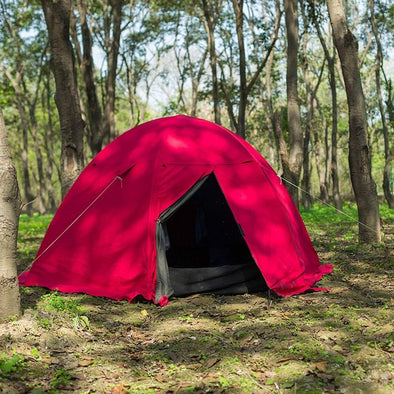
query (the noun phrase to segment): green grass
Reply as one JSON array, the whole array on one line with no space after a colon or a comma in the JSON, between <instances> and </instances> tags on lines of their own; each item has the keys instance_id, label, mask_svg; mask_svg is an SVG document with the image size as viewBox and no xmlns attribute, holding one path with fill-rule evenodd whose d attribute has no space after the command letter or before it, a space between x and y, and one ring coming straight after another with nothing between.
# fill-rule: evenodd
<instances>
[{"instance_id":1,"label":"green grass","mask_svg":"<svg viewBox=\"0 0 394 394\"><path fill-rule=\"evenodd\" d=\"M23 370L25 366L24 357L20 355L16 354L15 354L10 357L4 354L3 354L1 355L0 356L0 377L6 378L11 374L15 374L22 373Z\"/></svg>"},{"instance_id":2,"label":"green grass","mask_svg":"<svg viewBox=\"0 0 394 394\"><path fill-rule=\"evenodd\" d=\"M353 226L356 230L358 226L358 211L355 203L343 203L343 212L337 211L334 207L321 204L314 204L310 210L306 210L301 207L300 212L307 229L317 230L318 228L325 229L329 226L334 233L336 229L331 225L348 226ZM379 208L381 218L385 221L390 221L394 220L394 210L389 209L387 205L381 204Z\"/></svg>"},{"instance_id":3,"label":"green grass","mask_svg":"<svg viewBox=\"0 0 394 394\"><path fill-rule=\"evenodd\" d=\"M39 288L21 288L22 305L25 312L23 319L0 325L0 377L0 392L104 392L108 391L137 393L178 392L244 393L269 392L274 393L375 392L384 394L394 392L392 355L394 343L392 289L390 278L392 271L394 213L385 206L380 207L385 235L380 245L359 245L357 241L358 224L327 206L314 205L310 211L301 213L322 264L334 264L334 273L324 277L319 286L332 288L330 293L312 293L286 298L268 298L267 294L228 296L202 296L173 299L164 309L148 303L131 303L80 294L66 294ZM23 216L20 220L18 255L20 260L19 271L25 269L35 256L52 216ZM358 219L355 204L345 204L344 211L353 218Z\"/></svg>"},{"instance_id":4,"label":"green grass","mask_svg":"<svg viewBox=\"0 0 394 394\"><path fill-rule=\"evenodd\" d=\"M18 242L18 256L21 261L27 265L33 260L35 255L49 225L54 215L43 215L35 214L30 217L26 214L22 214L19 219Z\"/></svg>"}]
</instances>

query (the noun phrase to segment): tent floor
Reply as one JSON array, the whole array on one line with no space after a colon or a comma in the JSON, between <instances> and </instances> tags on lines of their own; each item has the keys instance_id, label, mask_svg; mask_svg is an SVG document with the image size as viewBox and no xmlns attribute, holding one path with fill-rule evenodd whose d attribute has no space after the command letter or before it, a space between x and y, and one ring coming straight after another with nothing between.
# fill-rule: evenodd
<instances>
[{"instance_id":1,"label":"tent floor","mask_svg":"<svg viewBox=\"0 0 394 394\"><path fill-rule=\"evenodd\" d=\"M220 294L238 294L251 293L265 290L267 288L264 280L254 262L249 264L235 265L229 265L213 267L195 268L179 268L169 267L169 271L171 283L174 290L174 296L182 296L197 293Z\"/></svg>"}]
</instances>

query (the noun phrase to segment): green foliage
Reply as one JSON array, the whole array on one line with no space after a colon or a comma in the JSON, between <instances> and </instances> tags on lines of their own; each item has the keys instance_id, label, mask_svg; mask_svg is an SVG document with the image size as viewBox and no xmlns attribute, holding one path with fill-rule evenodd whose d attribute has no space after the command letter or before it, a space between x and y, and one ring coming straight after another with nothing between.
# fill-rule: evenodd
<instances>
[{"instance_id":1,"label":"green foliage","mask_svg":"<svg viewBox=\"0 0 394 394\"><path fill-rule=\"evenodd\" d=\"M74 328L79 329L88 329L90 324L89 318L85 314L85 308L79 305L77 300L70 299L60 296L59 296L57 292L51 292L51 293L43 295L40 300L41 301L40 308L43 310L50 312L56 312L60 315L64 317L71 317ZM53 324L53 319L42 319L41 323L43 327L51 328Z\"/></svg>"},{"instance_id":2,"label":"green foliage","mask_svg":"<svg viewBox=\"0 0 394 394\"><path fill-rule=\"evenodd\" d=\"M4 377L5 378L11 374L16 373L21 373L25 365L25 361L24 357L17 354L15 354L10 358L9 358L3 354L4 355L0 355L0 377Z\"/></svg>"},{"instance_id":3,"label":"green foliage","mask_svg":"<svg viewBox=\"0 0 394 394\"><path fill-rule=\"evenodd\" d=\"M62 369L56 371L50 384L51 387L55 389L59 387L59 386L63 386L68 384L72 378L70 374L66 369L62 368Z\"/></svg>"},{"instance_id":4,"label":"green foliage","mask_svg":"<svg viewBox=\"0 0 394 394\"><path fill-rule=\"evenodd\" d=\"M29 264L33 261L38 249L39 244L44 236L47 229L54 215L40 215L36 213L31 217L25 214L20 215L19 221L18 240L18 251L17 249L18 256L21 261L26 261L27 264Z\"/></svg>"},{"instance_id":5,"label":"green foliage","mask_svg":"<svg viewBox=\"0 0 394 394\"><path fill-rule=\"evenodd\" d=\"M392 330L393 313L389 290L391 241L368 247L356 244L352 234L357 230L357 223L329 207L317 204L302 214L322 262L335 265L333 274L325 276L318 286L332 288L331 292L307 293L292 297L267 300L266 294L227 296L201 295L197 297L176 298L164 309L144 302L135 304L78 294L68 295L35 287L22 289L22 299L31 311L24 319L8 323L11 329L0 331L0 348L7 352L0 354L0 391L9 392L18 384L26 392L57 394L67 391L80 392L101 392L104 386L119 392L147 393L166 392L178 388L178 392L212 392L249 393L267 391L288 393L357 392L371 392L369 384L380 392L393 392L391 356L394 342ZM37 215L30 218L22 215L20 247L36 250L50 218ZM387 233L392 233L394 212L382 204L381 215ZM355 204L345 204L345 213L357 219Z\"/></svg>"},{"instance_id":6,"label":"green foliage","mask_svg":"<svg viewBox=\"0 0 394 394\"><path fill-rule=\"evenodd\" d=\"M353 221L356 223L358 219L357 216L357 205L350 203L344 204L343 213L337 211L334 207L320 204L314 204L311 209L307 211L301 208L301 214L306 225L311 224L332 224L336 223L338 224Z\"/></svg>"},{"instance_id":7,"label":"green foliage","mask_svg":"<svg viewBox=\"0 0 394 394\"><path fill-rule=\"evenodd\" d=\"M296 343L290 346L289 353L302 360L309 361L313 361L317 360L321 358L324 350L321 345L316 342L312 341L303 341L305 342Z\"/></svg>"},{"instance_id":8,"label":"green foliage","mask_svg":"<svg viewBox=\"0 0 394 394\"><path fill-rule=\"evenodd\" d=\"M53 217L53 215L41 215L36 212L33 216L29 216L25 214L21 214L19 220L19 236L25 238L34 236L35 237L41 237L45 232Z\"/></svg>"},{"instance_id":9,"label":"green foliage","mask_svg":"<svg viewBox=\"0 0 394 394\"><path fill-rule=\"evenodd\" d=\"M202 1L160 1L151 2L137 1L125 2L122 11L122 32L117 72L115 114L118 134L137 124L167 114L190 113L192 89L202 64L197 91L198 102L197 116L212 119L212 76L208 56L203 58L208 45ZM45 20L40 2L2 1L0 17L0 44L1 66L10 73L0 79L0 101L3 107L23 198L25 194L22 156L27 154L33 195L38 195L46 189L38 184L39 177L38 160L40 153L50 170L44 176L55 189L55 204L50 203L48 196L44 198L44 209L51 212L59 201L60 126L54 100L55 86L50 70L50 57ZM275 111L286 107L286 38L283 16L280 31L272 56L272 64L265 66L249 94L247 128L248 140L265 155L270 154L271 166L278 168L277 153L267 152L277 150L272 131L271 109ZM219 92L223 126L231 127L229 108L236 114L240 96L239 55L234 12L231 2L208 1L210 11L214 17L218 73L221 88ZM375 137L372 142L374 173L380 195L381 189L382 135L373 74L375 66L375 40L365 45L369 37L365 32L371 31L366 7L358 7L355 1L345 5L348 20L363 49L360 53L369 125L369 129ZM243 32L247 66L247 83L262 63L272 35L276 12L276 3L272 1L263 2L245 1L243 5L245 21ZM113 34L109 30L112 26L112 4L88 0L87 5L87 21L91 30L95 58L93 64L99 101L104 103L106 59L106 42ZM324 54L312 23L313 13L321 26L329 20L325 2L310 1L302 4L307 8L305 21L300 15L300 45L300 60L307 65L311 87L316 85ZM311 144L311 162L315 173L313 144L324 145L325 133L330 133L332 111L328 75L325 69L316 95L319 105L314 114L313 140ZM348 121L345 91L337 77L339 170L341 174L341 193L351 194L347 159ZM385 56L390 60L392 56L394 7L388 0L375 2L375 16ZM299 72L299 90L302 120L304 124L308 115L306 104L306 78ZM21 109L27 116L27 153L24 147ZM88 106L83 77L78 82L84 108ZM74 3L75 31L80 32L79 8ZM286 108L281 126L288 143ZM382 66L389 81L390 77L390 62L385 60ZM18 96L10 77L19 82L22 94ZM331 41L324 30L325 37L330 53L334 53ZM382 93L388 99L387 84ZM86 157L90 159L91 154L86 146ZM81 40L81 34L74 34L77 40ZM317 190L316 176L312 181ZM39 204L33 203L35 210Z\"/></svg>"},{"instance_id":10,"label":"green foliage","mask_svg":"<svg viewBox=\"0 0 394 394\"><path fill-rule=\"evenodd\" d=\"M36 359L39 360L41 360L41 356L39 350L37 348L33 348L31 351L32 356Z\"/></svg>"},{"instance_id":11,"label":"green foliage","mask_svg":"<svg viewBox=\"0 0 394 394\"><path fill-rule=\"evenodd\" d=\"M389 208L385 203L384 205L380 205L380 214L384 221L385 220L394 220L394 210Z\"/></svg>"},{"instance_id":12,"label":"green foliage","mask_svg":"<svg viewBox=\"0 0 394 394\"><path fill-rule=\"evenodd\" d=\"M76 300L72 300L66 299L58 295L56 291L45 295L40 298L43 303L43 308L49 311L53 311L53 310L58 312L69 313L73 315L77 314L83 311L83 307L79 306Z\"/></svg>"},{"instance_id":13,"label":"green foliage","mask_svg":"<svg viewBox=\"0 0 394 394\"><path fill-rule=\"evenodd\" d=\"M41 327L46 330L50 330L53 328L54 324L54 322L52 318L37 318L37 324Z\"/></svg>"}]
</instances>

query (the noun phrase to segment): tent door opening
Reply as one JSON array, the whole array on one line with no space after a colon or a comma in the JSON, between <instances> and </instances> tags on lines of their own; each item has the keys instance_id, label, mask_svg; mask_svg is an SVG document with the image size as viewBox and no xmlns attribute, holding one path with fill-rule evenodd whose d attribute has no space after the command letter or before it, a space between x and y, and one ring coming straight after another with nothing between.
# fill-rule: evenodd
<instances>
[{"instance_id":1,"label":"tent door opening","mask_svg":"<svg viewBox=\"0 0 394 394\"><path fill-rule=\"evenodd\" d=\"M240 294L266 290L267 286L264 279L251 254L242 234L242 229L237 223L214 174L212 173L197 183L179 200L160 215L156 231L157 251L158 258L157 269L156 302L164 295L171 296L181 296L196 293L227 294Z\"/></svg>"}]
</instances>

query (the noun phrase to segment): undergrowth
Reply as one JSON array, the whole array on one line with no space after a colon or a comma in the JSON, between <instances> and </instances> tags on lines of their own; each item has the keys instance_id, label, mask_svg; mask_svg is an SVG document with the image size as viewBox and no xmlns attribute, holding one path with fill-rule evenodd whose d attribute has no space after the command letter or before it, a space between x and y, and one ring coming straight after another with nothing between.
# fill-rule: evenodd
<instances>
[{"instance_id":1,"label":"undergrowth","mask_svg":"<svg viewBox=\"0 0 394 394\"><path fill-rule=\"evenodd\" d=\"M171 299L170 304L163 308L147 303L132 303L79 294L66 294L36 287L20 289L24 314L21 319L0 325L0 392L59 393L63 392L132 393L328 393L394 393L394 340L392 286L394 212L382 205L383 243L374 245L362 245L357 242L357 210L354 204L344 204L345 217L330 207L315 204L310 211L301 213L322 264L334 264L333 274L324 277L318 286L332 289L328 292L309 293L287 298L279 298L267 293L231 296L196 295L191 297ZM34 258L52 216L29 216L21 215L18 250L19 273L26 269Z\"/></svg>"}]
</instances>

